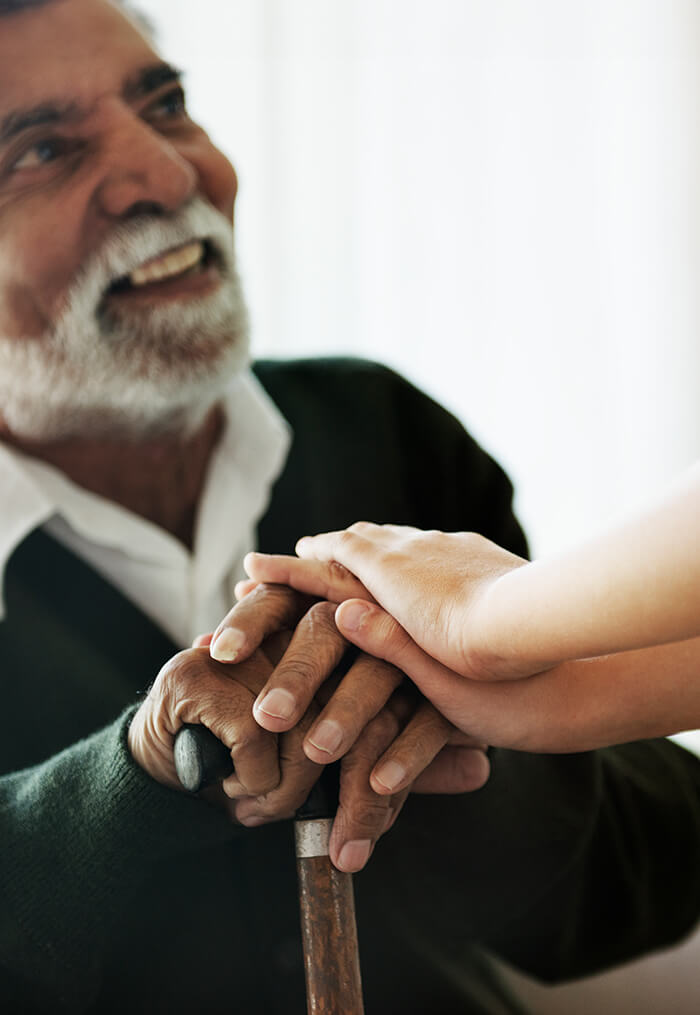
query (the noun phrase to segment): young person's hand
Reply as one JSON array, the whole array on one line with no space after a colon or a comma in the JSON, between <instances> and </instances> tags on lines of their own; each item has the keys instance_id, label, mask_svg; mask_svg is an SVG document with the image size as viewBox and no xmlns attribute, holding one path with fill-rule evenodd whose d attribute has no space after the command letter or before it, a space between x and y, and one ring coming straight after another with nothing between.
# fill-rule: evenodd
<instances>
[{"instance_id":1,"label":"young person's hand","mask_svg":"<svg viewBox=\"0 0 700 1015\"><path fill-rule=\"evenodd\" d=\"M244 563L251 580L291 585L298 590L339 603L354 597L378 603L392 616L423 651L458 674L478 680L509 679L539 672L551 663L547 660L511 658L502 642L493 595L496 584L504 576L527 562L475 533L447 533L388 525L381 526L360 522L343 531L303 538L297 545L298 558L250 553Z\"/></svg>"}]
</instances>

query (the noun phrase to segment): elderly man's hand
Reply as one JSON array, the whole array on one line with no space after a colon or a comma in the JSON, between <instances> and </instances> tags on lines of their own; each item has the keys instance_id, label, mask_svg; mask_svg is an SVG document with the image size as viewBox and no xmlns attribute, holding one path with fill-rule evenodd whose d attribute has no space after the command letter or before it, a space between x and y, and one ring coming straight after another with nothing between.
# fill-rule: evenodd
<instances>
[{"instance_id":1,"label":"elderly man's hand","mask_svg":"<svg viewBox=\"0 0 700 1015\"><path fill-rule=\"evenodd\" d=\"M319 711L315 702L298 727L281 736L263 730L252 716L252 706L257 694L273 670L273 659L279 658L287 639L274 637L267 641L265 652L258 650L248 660L234 667L222 665L210 658L207 638L198 639L193 648L179 653L165 664L130 726L128 744L133 757L154 779L171 788L180 789L173 760L174 737L185 723L205 725L230 749L235 771L218 787L211 787L201 793L210 802L225 809L233 819L248 826L291 817L306 799L322 768L306 757L302 749L303 737Z\"/></svg>"},{"instance_id":2,"label":"elderly man's hand","mask_svg":"<svg viewBox=\"0 0 700 1015\"><path fill-rule=\"evenodd\" d=\"M252 703L272 671L273 664L263 651L257 651L244 663L234 668L220 664L211 659L207 648L197 647L179 653L165 664L130 726L128 741L132 756L154 779L173 788L180 788L173 761L173 742L178 731L186 722L207 726L230 750L236 773L223 782L223 792L209 792L210 799L225 805L233 817L237 817L240 797L254 798L276 791L278 817L290 816L305 798L319 775L319 766L309 761L301 751L302 729L280 738L261 729L252 716Z\"/></svg>"},{"instance_id":3,"label":"elderly man's hand","mask_svg":"<svg viewBox=\"0 0 700 1015\"><path fill-rule=\"evenodd\" d=\"M347 658L348 644L334 625L334 604L313 601L281 585L242 585L243 598L220 624L213 638L202 638L202 645L215 640L217 656L237 661L232 673L261 645L265 646L281 631L291 632L291 642L257 696L253 714L262 728L285 739L297 731L308 759L321 765L342 757L339 807L329 845L333 862L343 870L358 870L365 864L378 838L392 825L410 791L456 793L479 789L488 779L489 766L484 747L457 730L405 682L401 671L383 661L364 654L356 655L342 678L327 679ZM275 818L282 786L237 808L237 817L251 824ZM382 783L373 771L381 767L383 778L395 777ZM318 701L325 706L318 716Z\"/></svg>"}]
</instances>

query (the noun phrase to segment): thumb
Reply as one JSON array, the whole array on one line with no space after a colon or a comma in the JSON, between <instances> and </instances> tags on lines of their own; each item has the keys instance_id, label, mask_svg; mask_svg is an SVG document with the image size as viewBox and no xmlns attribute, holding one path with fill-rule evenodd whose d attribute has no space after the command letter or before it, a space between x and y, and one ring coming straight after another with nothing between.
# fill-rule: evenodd
<instances>
[{"instance_id":1,"label":"thumb","mask_svg":"<svg viewBox=\"0 0 700 1015\"><path fill-rule=\"evenodd\" d=\"M419 647L401 625L390 615L379 606L362 600L352 599L341 604L335 612L336 627L351 642L367 653L390 662L406 674L443 715L461 728L459 719L464 710L459 704L467 692L468 681L432 658Z\"/></svg>"}]
</instances>

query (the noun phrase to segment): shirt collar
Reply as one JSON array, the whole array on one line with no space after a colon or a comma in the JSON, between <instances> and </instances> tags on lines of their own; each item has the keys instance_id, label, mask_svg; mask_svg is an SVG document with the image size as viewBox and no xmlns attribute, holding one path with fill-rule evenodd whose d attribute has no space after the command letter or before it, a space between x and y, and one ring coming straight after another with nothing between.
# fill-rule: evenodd
<instances>
[{"instance_id":1,"label":"shirt collar","mask_svg":"<svg viewBox=\"0 0 700 1015\"><path fill-rule=\"evenodd\" d=\"M32 531L48 520L54 512L54 502L42 489L28 470L23 467L25 457L6 445L0 444L0 484L2 507L0 514L0 578L4 578L4 574L7 563L14 550L26 537Z\"/></svg>"},{"instance_id":2,"label":"shirt collar","mask_svg":"<svg viewBox=\"0 0 700 1015\"><path fill-rule=\"evenodd\" d=\"M164 564L179 562L190 554L179 541L153 523L114 503L75 484L56 468L0 442L0 590L3 586L6 566L14 550L31 531L57 516L80 538L137 557ZM226 425L207 474L195 530L195 572L217 567L216 551L207 538L209 520L221 512L221 500L231 506L231 518L245 519L247 524L258 522L266 506L270 488L284 464L291 438L290 428L253 373L247 370L232 378L223 400ZM0 595L0 618L5 610ZM221 554L221 567L226 555Z\"/></svg>"}]
</instances>

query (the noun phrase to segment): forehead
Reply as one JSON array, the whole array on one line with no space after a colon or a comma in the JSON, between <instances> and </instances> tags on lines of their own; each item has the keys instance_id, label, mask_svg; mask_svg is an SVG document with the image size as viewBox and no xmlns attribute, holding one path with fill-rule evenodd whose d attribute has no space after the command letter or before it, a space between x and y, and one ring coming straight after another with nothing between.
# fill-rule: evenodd
<instances>
[{"instance_id":1,"label":"forehead","mask_svg":"<svg viewBox=\"0 0 700 1015\"><path fill-rule=\"evenodd\" d=\"M18 106L26 106L47 100L53 100L88 104L101 94L119 91L126 79L156 58L152 46L128 17L108 0L53 0L46 5L0 19L0 116Z\"/></svg>"}]
</instances>

